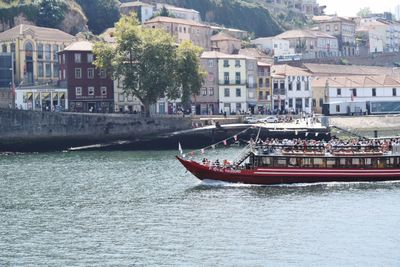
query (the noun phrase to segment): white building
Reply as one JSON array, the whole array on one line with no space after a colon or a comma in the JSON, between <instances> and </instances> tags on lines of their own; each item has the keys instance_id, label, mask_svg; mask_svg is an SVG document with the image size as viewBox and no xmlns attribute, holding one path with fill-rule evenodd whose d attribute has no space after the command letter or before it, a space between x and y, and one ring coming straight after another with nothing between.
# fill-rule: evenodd
<instances>
[{"instance_id":1,"label":"white building","mask_svg":"<svg viewBox=\"0 0 400 267\"><path fill-rule=\"evenodd\" d=\"M174 6L165 4L157 3L156 6L156 10L159 11L164 7L168 10L169 13L173 15L177 18L185 19L186 20L190 20L198 22L202 22L201 21L200 13L197 11L192 9L188 9Z\"/></svg>"},{"instance_id":2,"label":"white building","mask_svg":"<svg viewBox=\"0 0 400 267\"><path fill-rule=\"evenodd\" d=\"M285 65L274 65L272 68L272 106L274 111L281 111L285 110L289 112L304 112L311 113L312 107L312 97L311 74L302 69Z\"/></svg>"},{"instance_id":3,"label":"white building","mask_svg":"<svg viewBox=\"0 0 400 267\"><path fill-rule=\"evenodd\" d=\"M379 76L357 76L329 77L326 82L325 95L324 115L338 115L336 114L347 115L364 114L368 112L372 114L389 113L400 113L400 80L396 77L385 75Z\"/></svg>"},{"instance_id":4,"label":"white building","mask_svg":"<svg viewBox=\"0 0 400 267\"><path fill-rule=\"evenodd\" d=\"M114 110L115 112L126 113L138 113L143 111L142 108L142 104L140 100L136 97L131 94L128 94L124 91L123 86L123 79L116 79L112 82L114 82Z\"/></svg>"},{"instance_id":5,"label":"white building","mask_svg":"<svg viewBox=\"0 0 400 267\"><path fill-rule=\"evenodd\" d=\"M364 32L368 39L367 44L369 48L369 53L378 52L396 52L400 51L400 24L397 22L388 21L377 18L364 18L360 20L360 25L357 30L359 32Z\"/></svg>"},{"instance_id":6,"label":"white building","mask_svg":"<svg viewBox=\"0 0 400 267\"><path fill-rule=\"evenodd\" d=\"M62 88L46 87L46 85L39 86L30 86L18 88L16 89L15 100L15 104L16 108L26 110L49 111L63 111L68 110L68 92L67 88Z\"/></svg>"},{"instance_id":7,"label":"white building","mask_svg":"<svg viewBox=\"0 0 400 267\"><path fill-rule=\"evenodd\" d=\"M251 43L256 45L258 49L262 50L264 52L272 56L282 56L292 54L296 53L295 52L293 48L290 48L290 42L287 40L282 39L274 37L266 37L264 38L258 38L251 41Z\"/></svg>"},{"instance_id":8,"label":"white building","mask_svg":"<svg viewBox=\"0 0 400 267\"><path fill-rule=\"evenodd\" d=\"M122 3L120 6L120 10L121 14L128 15L133 12L135 12L139 21L142 24L146 21L153 17L154 13L153 10L153 6L148 4L137 1L132 1L130 2Z\"/></svg>"}]
</instances>

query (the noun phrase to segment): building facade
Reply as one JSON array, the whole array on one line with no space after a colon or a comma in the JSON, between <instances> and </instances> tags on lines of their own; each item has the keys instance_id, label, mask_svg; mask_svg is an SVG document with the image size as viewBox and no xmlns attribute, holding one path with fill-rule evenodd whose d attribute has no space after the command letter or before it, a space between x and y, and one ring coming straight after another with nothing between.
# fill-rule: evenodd
<instances>
[{"instance_id":1,"label":"building facade","mask_svg":"<svg viewBox=\"0 0 400 267\"><path fill-rule=\"evenodd\" d=\"M131 94L126 92L124 89L123 79L116 79L112 82L114 82L114 112L119 113L134 113L134 114L143 112L143 106L140 100L136 97Z\"/></svg>"},{"instance_id":2,"label":"building facade","mask_svg":"<svg viewBox=\"0 0 400 267\"><path fill-rule=\"evenodd\" d=\"M339 49L338 42L337 38L333 36L320 31L302 30L290 30L276 36L277 38L282 39L289 41L289 47L294 50L295 54L301 54L303 59L309 59L331 57L335 57L339 56Z\"/></svg>"},{"instance_id":3,"label":"building facade","mask_svg":"<svg viewBox=\"0 0 400 267\"><path fill-rule=\"evenodd\" d=\"M1 52L14 54L14 76L16 87L24 86L28 86L44 84L55 84L58 79L58 71L59 67L58 56L58 52L63 50L65 46L73 42L76 37L56 29L47 28L21 24L0 34L0 46Z\"/></svg>"},{"instance_id":4,"label":"building facade","mask_svg":"<svg viewBox=\"0 0 400 267\"><path fill-rule=\"evenodd\" d=\"M194 103L195 107L196 114L201 115L208 115L217 114L220 112L219 105L219 94L218 71L218 58L216 52L203 52L200 59L200 62L203 69L207 74L199 95L192 97L192 102Z\"/></svg>"},{"instance_id":5,"label":"building facade","mask_svg":"<svg viewBox=\"0 0 400 267\"><path fill-rule=\"evenodd\" d=\"M197 11L193 9L188 9L174 6L170 5L157 3L156 6L157 11L159 11L164 7L166 8L170 15L171 13L174 17L179 18L186 20L190 20L198 22L202 22L201 21L200 13Z\"/></svg>"},{"instance_id":6,"label":"building facade","mask_svg":"<svg viewBox=\"0 0 400 267\"><path fill-rule=\"evenodd\" d=\"M335 36L338 40L338 46L341 56L353 56L358 54L356 43L356 34L355 36L356 28L356 24L353 20L341 17L334 15L336 16L314 16L313 20L316 24L319 30L328 34Z\"/></svg>"},{"instance_id":7,"label":"building facade","mask_svg":"<svg viewBox=\"0 0 400 267\"><path fill-rule=\"evenodd\" d=\"M189 40L194 44L203 48L207 51L209 51L211 47L211 42L210 40L212 32L210 26L206 25L200 23L195 21L176 18L158 16L144 23L145 27L163 29L173 37L174 37L177 43L181 43L182 41Z\"/></svg>"},{"instance_id":8,"label":"building facade","mask_svg":"<svg viewBox=\"0 0 400 267\"><path fill-rule=\"evenodd\" d=\"M60 84L65 85L68 90L69 110L75 112L114 112L114 99L113 82L104 70L98 69L93 65L94 57L92 50L93 50L93 44L87 41L82 41L71 44L59 53L60 67L59 76L60 74Z\"/></svg>"},{"instance_id":9,"label":"building facade","mask_svg":"<svg viewBox=\"0 0 400 267\"><path fill-rule=\"evenodd\" d=\"M381 75L379 76L355 76L333 77L329 77L326 82L325 95L325 101L323 113L326 115L343 115L376 114L400 113L400 80L396 77L385 75Z\"/></svg>"},{"instance_id":10,"label":"building facade","mask_svg":"<svg viewBox=\"0 0 400 267\"><path fill-rule=\"evenodd\" d=\"M219 34L214 35L210 38L211 42L211 49L212 51L216 51L228 54L237 54L238 52L241 48L241 42L240 40L222 32L218 33Z\"/></svg>"},{"instance_id":11,"label":"building facade","mask_svg":"<svg viewBox=\"0 0 400 267\"><path fill-rule=\"evenodd\" d=\"M153 17L154 13L153 11L154 7L151 5L137 1L133 1L129 2L126 2L121 4L119 10L120 8L120 13L124 15L128 15L132 13L133 12L135 12L140 23L142 24L146 21Z\"/></svg>"},{"instance_id":12,"label":"building facade","mask_svg":"<svg viewBox=\"0 0 400 267\"><path fill-rule=\"evenodd\" d=\"M251 41L251 43L256 45L258 49L259 49L272 56L278 56L276 57L287 55L295 54L294 49L290 47L290 42L287 40L282 39L274 37L267 37L263 38L258 38Z\"/></svg>"},{"instance_id":13,"label":"building facade","mask_svg":"<svg viewBox=\"0 0 400 267\"><path fill-rule=\"evenodd\" d=\"M311 74L299 68L292 67L288 65L274 65L272 68L272 80L273 88L272 103L274 112L283 113L287 112L292 113L298 113L302 112L311 113L312 97L312 93Z\"/></svg>"},{"instance_id":14,"label":"building facade","mask_svg":"<svg viewBox=\"0 0 400 267\"><path fill-rule=\"evenodd\" d=\"M272 102L271 79L271 64L266 63L259 61L257 64L257 93L256 91L257 99L257 112L262 114L266 114L270 112L272 109Z\"/></svg>"}]
</instances>

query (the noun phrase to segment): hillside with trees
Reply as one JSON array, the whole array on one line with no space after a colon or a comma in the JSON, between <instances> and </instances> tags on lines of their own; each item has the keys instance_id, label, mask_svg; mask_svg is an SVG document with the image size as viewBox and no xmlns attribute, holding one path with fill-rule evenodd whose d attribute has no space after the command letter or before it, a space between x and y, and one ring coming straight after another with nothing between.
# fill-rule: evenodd
<instances>
[{"instance_id":1,"label":"hillside with trees","mask_svg":"<svg viewBox=\"0 0 400 267\"><path fill-rule=\"evenodd\" d=\"M22 15L25 20L37 25L58 28L73 34L83 30L87 26L89 30L96 34L103 32L107 28L112 27L119 18L118 6L121 3L117 0L0 0L0 22L3 27L0 27L0 31L13 27L21 19L15 19ZM152 3L161 2L187 8L191 8L199 11L203 20L208 23L221 25L245 30L253 33L257 36L270 36L275 35L283 31L280 21L272 16L266 7L259 3L259 0L147 0L143 0L143 2ZM123 0L120 2L127 2L127 0Z\"/></svg>"}]
</instances>

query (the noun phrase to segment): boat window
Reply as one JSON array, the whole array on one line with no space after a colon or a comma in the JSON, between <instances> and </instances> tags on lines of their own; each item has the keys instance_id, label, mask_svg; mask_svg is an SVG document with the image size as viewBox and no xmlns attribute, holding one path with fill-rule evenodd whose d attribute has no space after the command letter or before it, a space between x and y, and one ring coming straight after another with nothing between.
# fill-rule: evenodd
<instances>
[{"instance_id":1,"label":"boat window","mask_svg":"<svg viewBox=\"0 0 400 267\"><path fill-rule=\"evenodd\" d=\"M387 158L387 160L386 165L392 167L395 165L395 158L391 157L392 158Z\"/></svg>"},{"instance_id":2,"label":"boat window","mask_svg":"<svg viewBox=\"0 0 400 267\"><path fill-rule=\"evenodd\" d=\"M323 165L323 159L321 158L314 158L314 167L322 167Z\"/></svg>"},{"instance_id":3,"label":"boat window","mask_svg":"<svg viewBox=\"0 0 400 267\"><path fill-rule=\"evenodd\" d=\"M285 158L279 158L277 163L278 163L279 166L287 166L287 159Z\"/></svg>"},{"instance_id":4,"label":"boat window","mask_svg":"<svg viewBox=\"0 0 400 267\"><path fill-rule=\"evenodd\" d=\"M340 160L339 165L342 166L346 166L346 158L340 158Z\"/></svg>"},{"instance_id":5,"label":"boat window","mask_svg":"<svg viewBox=\"0 0 400 267\"><path fill-rule=\"evenodd\" d=\"M365 166L369 166L372 165L372 161L371 158L365 158Z\"/></svg>"},{"instance_id":6,"label":"boat window","mask_svg":"<svg viewBox=\"0 0 400 267\"><path fill-rule=\"evenodd\" d=\"M304 158L303 162L303 166L306 167L312 166L311 165L311 159L309 158Z\"/></svg>"},{"instance_id":7,"label":"boat window","mask_svg":"<svg viewBox=\"0 0 400 267\"><path fill-rule=\"evenodd\" d=\"M360 159L358 158L353 158L352 161L352 165L360 165Z\"/></svg>"},{"instance_id":8,"label":"boat window","mask_svg":"<svg viewBox=\"0 0 400 267\"><path fill-rule=\"evenodd\" d=\"M262 165L271 165L271 158L269 157L263 157L262 160Z\"/></svg>"},{"instance_id":9,"label":"boat window","mask_svg":"<svg viewBox=\"0 0 400 267\"><path fill-rule=\"evenodd\" d=\"M328 168L333 167L336 165L336 159L332 158L328 158L327 161L327 166Z\"/></svg>"}]
</instances>

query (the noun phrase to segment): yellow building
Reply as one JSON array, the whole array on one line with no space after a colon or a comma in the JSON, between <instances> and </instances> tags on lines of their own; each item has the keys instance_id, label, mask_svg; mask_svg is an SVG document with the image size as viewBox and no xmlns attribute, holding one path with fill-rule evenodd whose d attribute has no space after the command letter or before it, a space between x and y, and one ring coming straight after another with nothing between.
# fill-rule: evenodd
<instances>
[{"instance_id":1,"label":"yellow building","mask_svg":"<svg viewBox=\"0 0 400 267\"><path fill-rule=\"evenodd\" d=\"M56 83L58 79L58 52L63 50L65 46L75 40L75 37L58 29L47 28L21 24L0 34L0 52L9 53L14 53L14 75L16 87L21 86Z\"/></svg>"},{"instance_id":2,"label":"yellow building","mask_svg":"<svg viewBox=\"0 0 400 267\"><path fill-rule=\"evenodd\" d=\"M257 103L259 113L264 113L271 110L272 108L272 104L271 81L271 64L259 61L257 64L258 66L257 76L258 80L257 85L257 93L258 99Z\"/></svg>"}]
</instances>

